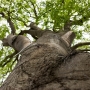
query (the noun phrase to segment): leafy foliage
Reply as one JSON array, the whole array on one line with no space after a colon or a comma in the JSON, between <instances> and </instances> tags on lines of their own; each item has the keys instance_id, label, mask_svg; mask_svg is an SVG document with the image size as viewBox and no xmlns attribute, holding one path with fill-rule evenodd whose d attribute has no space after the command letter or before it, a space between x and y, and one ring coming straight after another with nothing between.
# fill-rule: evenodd
<instances>
[{"instance_id":1,"label":"leafy foliage","mask_svg":"<svg viewBox=\"0 0 90 90\"><path fill-rule=\"evenodd\" d=\"M41 28L45 29L47 28L56 31L61 31L68 30L68 28L71 28L76 34L76 39L80 39L83 41L88 40L89 40L90 36L89 35L90 23L89 18L90 20L90 0L48 0L40 2L39 2L35 0L0 0L1 5L0 6L0 39L3 39L5 37L11 32L11 28L10 28L8 23L7 20L9 16L8 16L10 13L10 17L14 24L17 33L18 33L22 30L29 28L30 22L34 22L38 24ZM11 71L14 64L12 64L14 60L14 59L9 58L10 62L2 68L2 66L1 65L0 72L0 78L4 78L2 77L6 75L6 73L7 73ZM0 64L5 63L5 57L10 54L13 53L13 49L9 48L1 48L0 55ZM2 11L5 15L5 17L3 17ZM85 35L89 37L87 39L85 36ZM77 40L75 40L74 44L75 42L76 44Z\"/></svg>"}]
</instances>

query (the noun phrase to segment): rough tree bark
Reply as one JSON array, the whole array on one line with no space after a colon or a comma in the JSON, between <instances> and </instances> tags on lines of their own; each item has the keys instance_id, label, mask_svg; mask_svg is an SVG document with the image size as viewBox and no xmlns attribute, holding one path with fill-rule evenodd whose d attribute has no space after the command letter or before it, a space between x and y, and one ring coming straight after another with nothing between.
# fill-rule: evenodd
<instances>
[{"instance_id":1,"label":"rough tree bark","mask_svg":"<svg viewBox=\"0 0 90 90\"><path fill-rule=\"evenodd\" d=\"M35 42L28 46L21 52L21 56L20 59L14 69L8 77L0 88L0 90L90 90L90 68L89 70L90 62L90 53L83 53L85 52L80 53L76 53L72 54L71 51L70 44L71 44L69 39L65 38L65 35L64 35L60 37L60 35L52 32L50 31L51 32L46 32Z\"/></svg>"}]
</instances>

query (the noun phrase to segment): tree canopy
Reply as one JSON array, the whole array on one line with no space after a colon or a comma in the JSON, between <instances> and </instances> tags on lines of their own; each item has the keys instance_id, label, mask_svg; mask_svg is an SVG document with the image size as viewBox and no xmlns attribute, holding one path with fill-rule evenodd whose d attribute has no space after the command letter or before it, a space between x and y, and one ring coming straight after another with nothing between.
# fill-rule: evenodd
<instances>
[{"instance_id":1,"label":"tree canopy","mask_svg":"<svg viewBox=\"0 0 90 90\"><path fill-rule=\"evenodd\" d=\"M12 31L12 29L14 30L15 28L16 32L16 34L20 34L19 33L24 30L29 30L30 28L30 23L33 22L34 22L43 30L49 29L55 32L59 32L73 30L76 34L76 39L74 43L81 41L89 41L90 35L89 37L90 31L89 33L90 25L90 0L47 0L39 2L38 0L0 0L1 5L0 6L0 40L1 40L11 33L11 30L14 34L15 32ZM13 57L14 53L13 54L14 50L10 47L3 47L1 44L0 49L0 82L3 82L4 79L3 78L7 77L8 73L12 70L16 62L17 58ZM12 22L14 23L11 23Z\"/></svg>"}]
</instances>

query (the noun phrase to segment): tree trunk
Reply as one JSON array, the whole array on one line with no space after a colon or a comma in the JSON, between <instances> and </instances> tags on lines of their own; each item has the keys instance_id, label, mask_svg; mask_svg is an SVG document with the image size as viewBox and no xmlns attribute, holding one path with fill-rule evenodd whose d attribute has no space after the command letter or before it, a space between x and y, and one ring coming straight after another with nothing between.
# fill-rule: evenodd
<instances>
[{"instance_id":1,"label":"tree trunk","mask_svg":"<svg viewBox=\"0 0 90 90\"><path fill-rule=\"evenodd\" d=\"M20 60L17 63L17 64L14 69L5 81L1 87L0 90L90 90L90 67L89 69L90 63L90 54L82 52L83 53L77 53L70 55L70 50L66 43L61 39L59 35L51 33L48 33L44 35L34 43L33 43L24 50L21 54Z\"/></svg>"}]
</instances>

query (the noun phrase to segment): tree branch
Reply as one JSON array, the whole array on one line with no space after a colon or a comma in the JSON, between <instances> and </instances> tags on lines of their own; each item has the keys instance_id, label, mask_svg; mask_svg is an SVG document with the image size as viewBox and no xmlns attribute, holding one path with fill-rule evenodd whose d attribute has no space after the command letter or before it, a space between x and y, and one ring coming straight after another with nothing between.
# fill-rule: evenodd
<instances>
[{"instance_id":1,"label":"tree branch","mask_svg":"<svg viewBox=\"0 0 90 90\"><path fill-rule=\"evenodd\" d=\"M10 16L7 20L11 29L11 33L14 34L15 34L15 30L16 32L13 22L11 20Z\"/></svg>"},{"instance_id":2,"label":"tree branch","mask_svg":"<svg viewBox=\"0 0 90 90\"><path fill-rule=\"evenodd\" d=\"M11 20L10 16L10 12L8 12L8 17L6 17L6 15L2 12L0 12L0 13L2 16L2 17L6 19L9 24L9 25L11 29L11 33L14 34L15 34L15 30L16 32L15 27L12 21Z\"/></svg>"},{"instance_id":3,"label":"tree branch","mask_svg":"<svg viewBox=\"0 0 90 90\"><path fill-rule=\"evenodd\" d=\"M83 16L81 19L72 21L72 20L67 21L64 25L64 30L66 31L70 31L70 27L73 25L83 25L83 22L88 20L90 17L90 15L85 15L87 16Z\"/></svg>"},{"instance_id":4,"label":"tree branch","mask_svg":"<svg viewBox=\"0 0 90 90\"><path fill-rule=\"evenodd\" d=\"M81 51L87 51L85 52L90 51L90 49L81 49L83 50L80 49L76 50L80 52Z\"/></svg>"},{"instance_id":5,"label":"tree branch","mask_svg":"<svg viewBox=\"0 0 90 90\"><path fill-rule=\"evenodd\" d=\"M23 35L25 33L31 34L34 39L37 39L42 36L42 35L45 31L38 27L35 23L31 22L30 27L32 28L28 30L24 30L19 33L19 35Z\"/></svg>"},{"instance_id":6,"label":"tree branch","mask_svg":"<svg viewBox=\"0 0 90 90\"><path fill-rule=\"evenodd\" d=\"M31 35L33 35L31 36L35 39L37 39L42 36L45 31L43 30L35 30L32 29L28 30L24 30L19 33L19 35L24 35L22 34L27 33Z\"/></svg>"},{"instance_id":7,"label":"tree branch","mask_svg":"<svg viewBox=\"0 0 90 90\"><path fill-rule=\"evenodd\" d=\"M72 41L73 41L75 37L75 33L73 31L69 31L60 37L66 42L69 47L71 47Z\"/></svg>"},{"instance_id":8,"label":"tree branch","mask_svg":"<svg viewBox=\"0 0 90 90\"><path fill-rule=\"evenodd\" d=\"M26 27L30 27L30 26L26 24L26 22L17 16L14 18L12 19L15 19L18 21L22 22ZM29 20L28 22L30 22ZM16 19L16 18L17 18L18 19Z\"/></svg>"},{"instance_id":9,"label":"tree branch","mask_svg":"<svg viewBox=\"0 0 90 90\"><path fill-rule=\"evenodd\" d=\"M10 46L7 41L7 38L3 38L2 40L3 44L3 46Z\"/></svg>"},{"instance_id":10,"label":"tree branch","mask_svg":"<svg viewBox=\"0 0 90 90\"><path fill-rule=\"evenodd\" d=\"M64 24L64 31L70 31L70 27L72 26L72 21L70 20Z\"/></svg>"},{"instance_id":11,"label":"tree branch","mask_svg":"<svg viewBox=\"0 0 90 90\"><path fill-rule=\"evenodd\" d=\"M30 25L31 29L36 30L43 30L37 26L34 22L31 22Z\"/></svg>"},{"instance_id":12,"label":"tree branch","mask_svg":"<svg viewBox=\"0 0 90 90\"><path fill-rule=\"evenodd\" d=\"M90 45L90 42L81 42L83 43L79 43L73 46L72 45L72 50L74 50L78 48L79 47L87 45Z\"/></svg>"},{"instance_id":13,"label":"tree branch","mask_svg":"<svg viewBox=\"0 0 90 90\"><path fill-rule=\"evenodd\" d=\"M15 52L7 56L6 56L4 60L0 62L0 67L4 67L6 64L10 62L13 57L17 52L15 50Z\"/></svg>"},{"instance_id":14,"label":"tree branch","mask_svg":"<svg viewBox=\"0 0 90 90\"><path fill-rule=\"evenodd\" d=\"M15 34L15 30L16 32L15 27L12 21L11 20L10 16L10 12L8 12L8 16L9 16L7 20L7 22L8 22L11 29L11 33L14 34Z\"/></svg>"},{"instance_id":15,"label":"tree branch","mask_svg":"<svg viewBox=\"0 0 90 90\"><path fill-rule=\"evenodd\" d=\"M0 12L0 14L3 16L1 17L5 17L5 14L2 12Z\"/></svg>"},{"instance_id":16,"label":"tree branch","mask_svg":"<svg viewBox=\"0 0 90 90\"><path fill-rule=\"evenodd\" d=\"M38 17L36 9L34 4L33 1L30 0L31 3L33 7L33 11L35 15L36 19Z\"/></svg>"}]
</instances>

